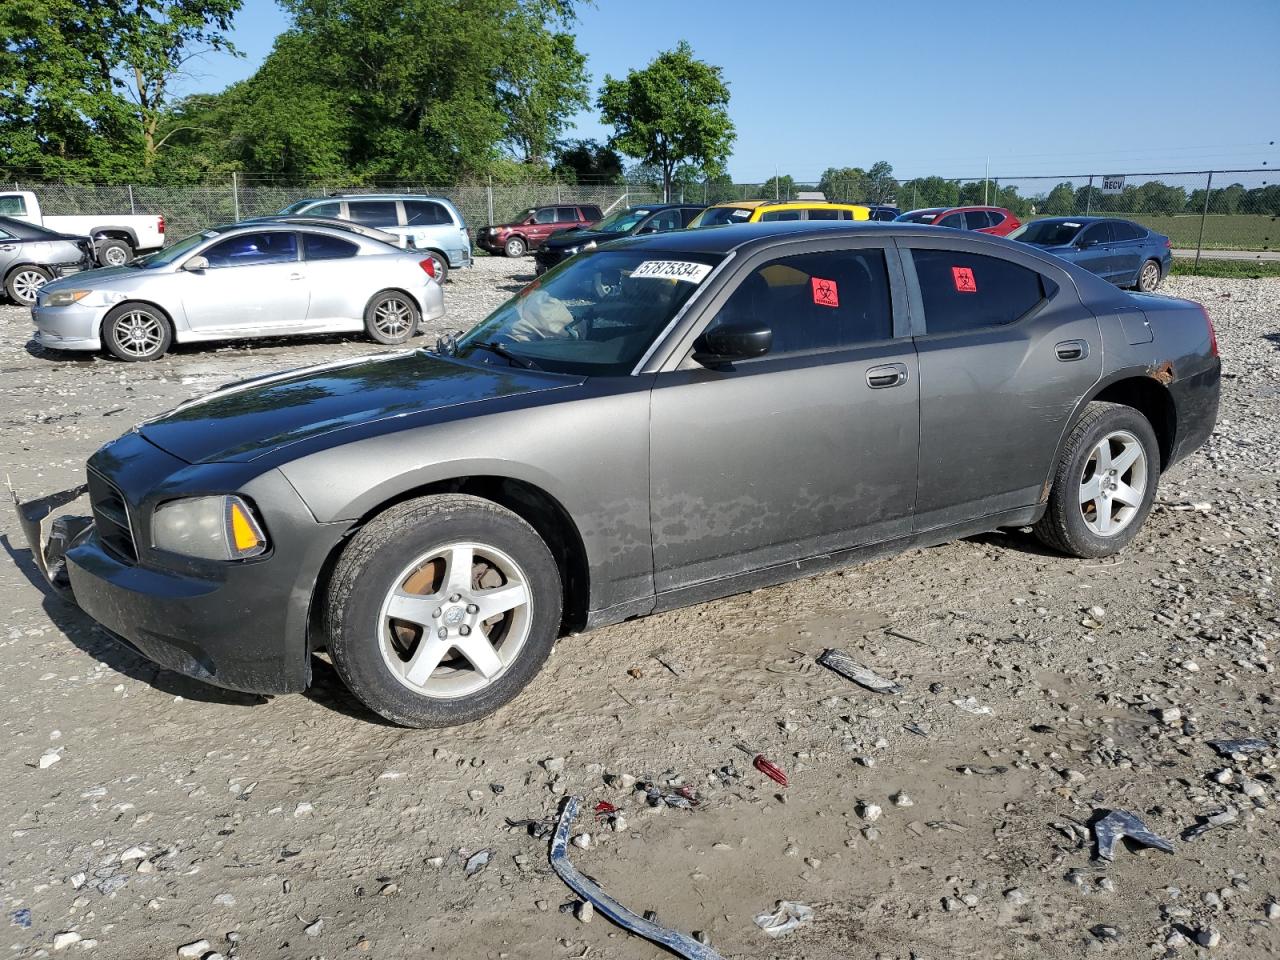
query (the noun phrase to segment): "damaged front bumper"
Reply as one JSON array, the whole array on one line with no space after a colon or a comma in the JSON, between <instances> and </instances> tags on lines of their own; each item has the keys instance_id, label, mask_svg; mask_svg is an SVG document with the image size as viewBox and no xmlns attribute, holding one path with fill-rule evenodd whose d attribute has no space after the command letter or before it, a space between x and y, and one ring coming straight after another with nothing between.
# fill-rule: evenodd
<instances>
[{"instance_id":1,"label":"damaged front bumper","mask_svg":"<svg viewBox=\"0 0 1280 960\"><path fill-rule=\"evenodd\" d=\"M54 515L62 508L87 496L87 485L82 485L22 504L10 483L9 489L17 514L19 524L35 565L43 578L57 594L67 600L74 601L66 566L66 553L74 544L88 533L93 523L91 515Z\"/></svg>"}]
</instances>

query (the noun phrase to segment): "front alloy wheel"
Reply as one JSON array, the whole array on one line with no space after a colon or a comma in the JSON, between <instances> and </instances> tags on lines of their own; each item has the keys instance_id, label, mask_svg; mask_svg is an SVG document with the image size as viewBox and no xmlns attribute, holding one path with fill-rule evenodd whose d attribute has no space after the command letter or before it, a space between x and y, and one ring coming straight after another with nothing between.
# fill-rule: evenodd
<instances>
[{"instance_id":1,"label":"front alloy wheel","mask_svg":"<svg viewBox=\"0 0 1280 960\"><path fill-rule=\"evenodd\" d=\"M51 279L51 273L41 268L33 266L26 266L19 268L11 274L6 284L8 294L14 302L21 306L31 306L35 304L39 290Z\"/></svg>"},{"instance_id":2,"label":"front alloy wheel","mask_svg":"<svg viewBox=\"0 0 1280 960\"><path fill-rule=\"evenodd\" d=\"M562 601L559 568L545 542L521 517L490 501L469 495L448 494L423 497L387 509L354 536L336 565L324 612L324 627L335 668L351 691L367 706L395 723L418 727L451 726L484 717L514 698L541 668L559 632Z\"/></svg>"}]
</instances>

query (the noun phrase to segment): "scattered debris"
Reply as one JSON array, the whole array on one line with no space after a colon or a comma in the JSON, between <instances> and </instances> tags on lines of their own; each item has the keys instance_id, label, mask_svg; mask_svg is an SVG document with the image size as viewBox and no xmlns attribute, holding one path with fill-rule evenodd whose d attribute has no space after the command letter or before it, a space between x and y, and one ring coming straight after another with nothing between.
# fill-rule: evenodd
<instances>
[{"instance_id":1,"label":"scattered debris","mask_svg":"<svg viewBox=\"0 0 1280 960\"><path fill-rule=\"evenodd\" d=\"M981 704L972 696L964 698L951 701L953 705L966 712L975 715L988 715L992 713L992 707Z\"/></svg>"},{"instance_id":2,"label":"scattered debris","mask_svg":"<svg viewBox=\"0 0 1280 960\"><path fill-rule=\"evenodd\" d=\"M1200 821L1197 825L1187 828L1181 835L1183 840L1193 840L1212 829L1233 824L1238 819L1239 811L1234 807L1229 806L1214 813L1196 818Z\"/></svg>"},{"instance_id":3,"label":"scattered debris","mask_svg":"<svg viewBox=\"0 0 1280 960\"><path fill-rule=\"evenodd\" d=\"M754 922L769 936L776 938L792 932L803 924L812 920L815 914L813 908L806 905L784 900L778 900L772 912L761 913L754 918Z\"/></svg>"},{"instance_id":4,"label":"scattered debris","mask_svg":"<svg viewBox=\"0 0 1280 960\"><path fill-rule=\"evenodd\" d=\"M923 646L929 646L926 642L905 633L894 628L886 628L885 634Z\"/></svg>"},{"instance_id":5,"label":"scattered debris","mask_svg":"<svg viewBox=\"0 0 1280 960\"><path fill-rule=\"evenodd\" d=\"M675 659L672 655L665 647L652 654L652 657L674 675L678 677L682 676L685 670L684 666L679 660Z\"/></svg>"},{"instance_id":6,"label":"scattered debris","mask_svg":"<svg viewBox=\"0 0 1280 960\"><path fill-rule=\"evenodd\" d=\"M1246 756L1251 754L1265 751L1271 749L1273 745L1268 741L1260 738L1244 738L1242 739L1222 739L1208 741L1208 745L1214 749L1219 755L1230 758L1236 755Z\"/></svg>"},{"instance_id":7,"label":"scattered debris","mask_svg":"<svg viewBox=\"0 0 1280 960\"><path fill-rule=\"evenodd\" d=\"M908 732L921 737L927 737L929 729L927 725L923 725L915 722L908 722L903 724L903 729Z\"/></svg>"},{"instance_id":8,"label":"scattered debris","mask_svg":"<svg viewBox=\"0 0 1280 960\"><path fill-rule=\"evenodd\" d=\"M556 818L551 817L536 819L518 819L506 818L505 822L508 829L524 829L533 838L539 840L545 839L553 833L556 825Z\"/></svg>"},{"instance_id":9,"label":"scattered debris","mask_svg":"<svg viewBox=\"0 0 1280 960\"><path fill-rule=\"evenodd\" d=\"M483 849L471 855L466 861L464 869L464 873L467 878L471 878L483 871L490 861L492 855L492 851L488 849Z\"/></svg>"},{"instance_id":10,"label":"scattered debris","mask_svg":"<svg viewBox=\"0 0 1280 960\"><path fill-rule=\"evenodd\" d=\"M828 648L817 658L817 662L863 687L873 692L890 695L897 695L903 693L903 688L897 683L887 679L855 661L840 649Z\"/></svg>"},{"instance_id":11,"label":"scattered debris","mask_svg":"<svg viewBox=\"0 0 1280 960\"><path fill-rule=\"evenodd\" d=\"M1122 810L1112 810L1094 824L1093 829L1096 842L1096 858L1111 861L1114 855L1115 845L1120 839L1127 837L1137 842L1170 853L1174 852L1172 844L1150 831L1145 824L1136 814Z\"/></svg>"},{"instance_id":12,"label":"scattered debris","mask_svg":"<svg viewBox=\"0 0 1280 960\"><path fill-rule=\"evenodd\" d=\"M789 781L787 776L783 770L771 762L762 754L757 754L753 761L753 766L760 771L783 787L789 786Z\"/></svg>"},{"instance_id":13,"label":"scattered debris","mask_svg":"<svg viewBox=\"0 0 1280 960\"><path fill-rule=\"evenodd\" d=\"M597 883L581 874L570 862L567 855L568 837L581 802L577 796L567 796L564 802L555 833L550 843L549 858L552 868L572 891L607 919L630 932L663 946L687 960L723 960L719 954L709 946L679 932L662 926L634 914L604 892Z\"/></svg>"},{"instance_id":14,"label":"scattered debris","mask_svg":"<svg viewBox=\"0 0 1280 960\"><path fill-rule=\"evenodd\" d=\"M982 776L990 776L1001 775L1007 773L1009 768L1007 766L999 765L983 766L963 765L954 769L958 772L967 776L973 775Z\"/></svg>"}]
</instances>

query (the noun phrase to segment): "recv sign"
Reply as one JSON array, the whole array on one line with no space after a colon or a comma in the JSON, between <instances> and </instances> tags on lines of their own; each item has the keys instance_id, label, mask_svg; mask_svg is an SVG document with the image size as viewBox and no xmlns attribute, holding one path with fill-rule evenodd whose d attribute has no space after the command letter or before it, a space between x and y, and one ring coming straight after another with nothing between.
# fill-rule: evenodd
<instances>
[{"instance_id":1,"label":"recv sign","mask_svg":"<svg viewBox=\"0 0 1280 960\"><path fill-rule=\"evenodd\" d=\"M1101 189L1103 194L1120 194L1123 190L1125 183L1125 175L1104 175Z\"/></svg>"}]
</instances>

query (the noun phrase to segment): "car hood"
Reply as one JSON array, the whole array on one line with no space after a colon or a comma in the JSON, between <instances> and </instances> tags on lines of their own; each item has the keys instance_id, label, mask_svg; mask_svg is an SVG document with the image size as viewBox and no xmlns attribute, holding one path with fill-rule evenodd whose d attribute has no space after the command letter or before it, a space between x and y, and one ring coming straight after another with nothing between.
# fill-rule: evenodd
<instances>
[{"instance_id":1,"label":"car hood","mask_svg":"<svg viewBox=\"0 0 1280 960\"><path fill-rule=\"evenodd\" d=\"M162 271L154 270L149 271L127 266L119 266L86 270L48 282L42 289L51 291L66 288L75 289L111 287L116 286L119 281L131 281L159 275Z\"/></svg>"},{"instance_id":2,"label":"car hood","mask_svg":"<svg viewBox=\"0 0 1280 960\"><path fill-rule=\"evenodd\" d=\"M484 401L579 384L584 379L511 367L470 364L418 350L309 367L233 384L204 397L193 400L140 426L140 433L153 444L188 463L247 462L293 443L394 418L402 418Z\"/></svg>"},{"instance_id":3,"label":"car hood","mask_svg":"<svg viewBox=\"0 0 1280 960\"><path fill-rule=\"evenodd\" d=\"M584 228L571 228L554 233L544 242L544 246L556 248L574 246L584 243L593 241L599 244L612 240L621 238L629 235L629 231L597 231Z\"/></svg>"}]
</instances>

